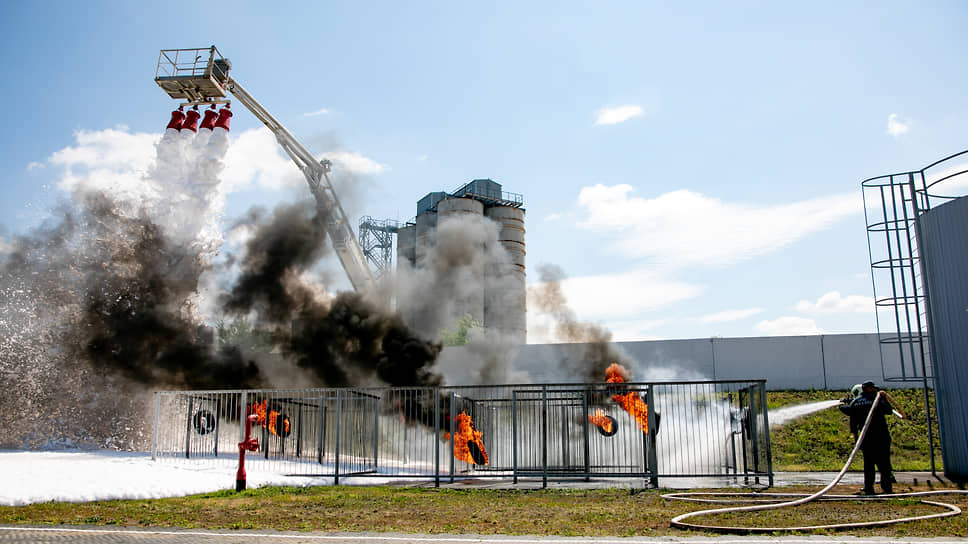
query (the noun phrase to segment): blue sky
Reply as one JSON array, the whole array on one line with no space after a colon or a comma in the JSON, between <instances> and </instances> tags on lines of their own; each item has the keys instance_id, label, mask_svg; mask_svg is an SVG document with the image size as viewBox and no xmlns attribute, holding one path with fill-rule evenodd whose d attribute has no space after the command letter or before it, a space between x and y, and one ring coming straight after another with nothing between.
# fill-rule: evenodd
<instances>
[{"instance_id":1,"label":"blue sky","mask_svg":"<svg viewBox=\"0 0 968 544\"><path fill-rule=\"evenodd\" d=\"M538 266L554 263L566 273L565 291L577 318L602 324L619 340L861 332L876 330L860 181L873 176L916 169L968 147L968 74L963 70L968 8L963 2L795 3L518 2L462 3L241 2L205 7L196 2L35 2L0 3L0 36L5 76L0 84L8 129L0 133L0 171L4 172L0 245L42 221L73 177L98 175L112 181L139 171L154 138L160 137L174 103L153 83L159 49L216 46L233 62L233 76L313 152L333 157L344 206L355 221L361 214L404 221L414 216L417 200L430 191L452 190L473 178L490 178L523 195L526 211L528 284L539 281ZM251 114L239 108L232 122L233 147L228 154L226 222L253 206L309 197L303 180ZM530 316L532 341L543 341L540 316Z\"/></svg>"}]
</instances>

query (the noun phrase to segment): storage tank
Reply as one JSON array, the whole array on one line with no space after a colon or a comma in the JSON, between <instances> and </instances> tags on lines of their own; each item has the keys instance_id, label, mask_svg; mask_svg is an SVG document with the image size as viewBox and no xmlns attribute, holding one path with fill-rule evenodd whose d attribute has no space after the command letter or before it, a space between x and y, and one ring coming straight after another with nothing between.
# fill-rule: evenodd
<instances>
[{"instance_id":1,"label":"storage tank","mask_svg":"<svg viewBox=\"0 0 968 544\"><path fill-rule=\"evenodd\" d=\"M415 264L419 267L425 266L425 262L427 253L435 244L435 233L437 222L437 214L435 210L416 215L415 222Z\"/></svg>"},{"instance_id":2,"label":"storage tank","mask_svg":"<svg viewBox=\"0 0 968 544\"><path fill-rule=\"evenodd\" d=\"M462 283L455 288L457 295L454 301L454 310L453 317L458 319L465 315L470 315L476 322L485 324L484 298L485 248L481 245L480 247L468 248L471 252L467 259L460 261L460 275L458 280ZM439 227L449 220L458 219L469 216L474 219L464 224L469 228L479 228L484 212L484 205L479 201L468 198L448 198L437 203L437 226Z\"/></svg>"},{"instance_id":3,"label":"storage tank","mask_svg":"<svg viewBox=\"0 0 968 544\"><path fill-rule=\"evenodd\" d=\"M955 481L968 481L968 441L965 437L968 429L968 403L965 398L968 391L968 282L964 279L968 266L968 197L960 197L923 213L918 219L920 241L918 245L921 253L924 282L930 309L929 331L934 355L935 390L944 472L945 476Z\"/></svg>"},{"instance_id":4,"label":"storage tank","mask_svg":"<svg viewBox=\"0 0 968 544\"><path fill-rule=\"evenodd\" d=\"M498 240L506 252L509 261L489 263L485 271L484 290L485 294L484 323L486 327L499 330L517 344L526 344L526 297L525 238L524 209L507 206L493 206L484 211L486 216L500 225Z\"/></svg>"},{"instance_id":5,"label":"storage tank","mask_svg":"<svg viewBox=\"0 0 968 544\"><path fill-rule=\"evenodd\" d=\"M416 226L412 224L408 224L397 231L397 260L398 266L405 265L412 267L416 264Z\"/></svg>"}]
</instances>

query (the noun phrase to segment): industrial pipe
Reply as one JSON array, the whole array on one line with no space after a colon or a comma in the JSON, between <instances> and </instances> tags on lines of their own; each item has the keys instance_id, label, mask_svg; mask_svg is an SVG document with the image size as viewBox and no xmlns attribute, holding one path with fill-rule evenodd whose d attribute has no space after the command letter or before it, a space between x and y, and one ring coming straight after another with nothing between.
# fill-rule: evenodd
<instances>
[{"instance_id":1,"label":"industrial pipe","mask_svg":"<svg viewBox=\"0 0 968 544\"><path fill-rule=\"evenodd\" d=\"M258 419L258 415L251 414L246 417L246 424L245 437L244 441L238 443L239 451L239 462L236 480L236 491L240 492L246 489L245 452L248 451L258 451L259 447L258 439L251 437L251 430L252 426Z\"/></svg>"}]
</instances>

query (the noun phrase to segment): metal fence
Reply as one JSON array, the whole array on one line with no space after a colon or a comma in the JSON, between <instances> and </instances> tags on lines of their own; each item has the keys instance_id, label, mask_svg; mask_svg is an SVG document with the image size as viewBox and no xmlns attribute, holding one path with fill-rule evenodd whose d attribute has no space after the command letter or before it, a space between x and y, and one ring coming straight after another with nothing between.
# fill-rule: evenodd
<instances>
[{"instance_id":1,"label":"metal fence","mask_svg":"<svg viewBox=\"0 0 968 544\"><path fill-rule=\"evenodd\" d=\"M163 462L235 464L247 414L258 416L253 431L261 450L247 455L247 467L279 474L332 477L335 484L350 476L442 481L473 478L548 480L608 478L643 478L657 488L660 478L730 477L760 483L761 478L773 483L764 380L693 382L513 385L424 388L363 388L221 391L172 391L156 393L152 457Z\"/></svg>"}]
</instances>

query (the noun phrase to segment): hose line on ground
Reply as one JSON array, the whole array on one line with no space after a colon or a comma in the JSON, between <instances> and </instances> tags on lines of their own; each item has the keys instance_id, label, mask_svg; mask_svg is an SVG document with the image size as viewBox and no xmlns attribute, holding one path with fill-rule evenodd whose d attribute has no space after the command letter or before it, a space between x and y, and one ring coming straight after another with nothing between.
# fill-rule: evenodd
<instances>
[{"instance_id":1,"label":"hose line on ground","mask_svg":"<svg viewBox=\"0 0 968 544\"><path fill-rule=\"evenodd\" d=\"M723 533L765 533L874 527L912 521L954 516L961 513L961 509L954 505L935 501L921 500L922 503L946 509L944 512L919 516L864 522L788 527L748 527L703 525L685 522L686 519L711 514L760 511L801 505L816 500L883 500L945 494L968 494L968 491L952 490L944 490L871 496L826 495L830 490L839 483L852 463L865 437L876 408L885 393L878 392L853 449L844 466L834 479L821 490L809 495L798 494L736 493L673 493L661 495L665 499L699 502L764 502L760 500L751 500L750 497L800 497L793 500L735 507L720 508L691 512L677 516L671 520L670 525L677 528L711 531ZM717 500L699 497L714 496L738 496L744 499Z\"/></svg>"}]
</instances>

